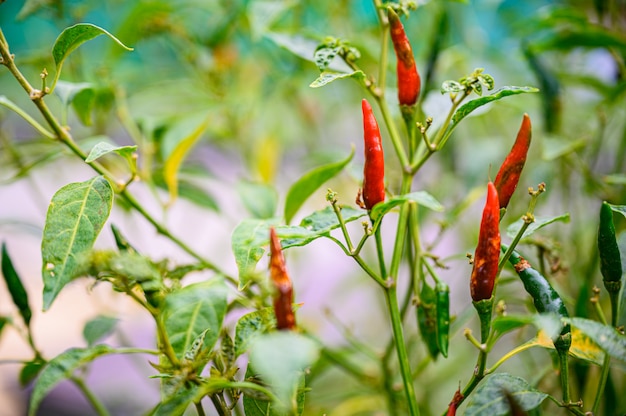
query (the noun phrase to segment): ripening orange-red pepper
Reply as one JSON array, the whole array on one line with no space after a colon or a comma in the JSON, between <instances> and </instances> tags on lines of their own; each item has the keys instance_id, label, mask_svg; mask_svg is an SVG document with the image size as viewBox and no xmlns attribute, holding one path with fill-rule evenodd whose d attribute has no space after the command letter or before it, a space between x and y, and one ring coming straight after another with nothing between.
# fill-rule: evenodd
<instances>
[{"instance_id":1,"label":"ripening orange-red pepper","mask_svg":"<svg viewBox=\"0 0 626 416\"><path fill-rule=\"evenodd\" d=\"M499 229L499 203L497 190L492 182L489 182L486 202L483 212L478 241L473 260L473 267L470 284L471 296L474 302L490 299L492 295L497 275L501 240Z\"/></svg>"},{"instance_id":2,"label":"ripening orange-red pepper","mask_svg":"<svg viewBox=\"0 0 626 416\"><path fill-rule=\"evenodd\" d=\"M292 282L287 272L280 242L273 226L270 230L270 273L272 281L276 289L276 293L274 297L274 310L277 321L277 329L282 330L293 330L296 326L295 315L293 311L293 289Z\"/></svg>"},{"instance_id":3,"label":"ripening orange-red pepper","mask_svg":"<svg viewBox=\"0 0 626 416\"><path fill-rule=\"evenodd\" d=\"M514 144L499 170L494 182L496 188L498 192L500 208L506 208L518 184L520 176L526 161L527 155L531 141L532 134L531 127L531 122L528 114L524 114L523 119Z\"/></svg>"},{"instance_id":4,"label":"ripening orange-red pepper","mask_svg":"<svg viewBox=\"0 0 626 416\"><path fill-rule=\"evenodd\" d=\"M376 204L385 200L384 169L384 155L380 130L371 106L367 100L363 98L362 106L364 133L364 154L365 158L362 197L366 209L371 210Z\"/></svg>"},{"instance_id":5,"label":"ripening orange-red pepper","mask_svg":"<svg viewBox=\"0 0 626 416\"><path fill-rule=\"evenodd\" d=\"M396 68L397 72L398 92L399 104L405 106L412 106L416 104L419 96L421 85L421 79L417 69L411 45L406 35L404 27L398 15L390 8L388 8L388 16L390 28L390 34L396 55L397 59L397 64Z\"/></svg>"}]
</instances>

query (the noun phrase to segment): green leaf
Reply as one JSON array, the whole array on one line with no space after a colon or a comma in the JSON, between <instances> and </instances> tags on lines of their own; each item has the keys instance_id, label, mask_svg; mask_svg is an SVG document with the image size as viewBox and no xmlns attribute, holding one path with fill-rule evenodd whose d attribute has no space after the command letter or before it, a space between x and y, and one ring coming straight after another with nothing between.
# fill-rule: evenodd
<instances>
[{"instance_id":1,"label":"green leaf","mask_svg":"<svg viewBox=\"0 0 626 416\"><path fill-rule=\"evenodd\" d=\"M28 327L32 316L32 312L29 305L27 293L23 285L20 277L14 267L11 259L6 248L6 245L3 241L2 245L1 266L3 276L12 299L24 321Z\"/></svg>"},{"instance_id":2,"label":"green leaf","mask_svg":"<svg viewBox=\"0 0 626 416\"><path fill-rule=\"evenodd\" d=\"M0 106L3 106L13 111L20 116L26 121L41 134L45 137L52 139L56 138L55 134L49 131L23 110L16 104L3 95L0 95Z\"/></svg>"},{"instance_id":3,"label":"green leaf","mask_svg":"<svg viewBox=\"0 0 626 416\"><path fill-rule=\"evenodd\" d=\"M187 389L177 391L177 393L165 399L160 403L157 406L150 414L150 416L182 416L186 410L196 398L199 388L193 384L192 387Z\"/></svg>"},{"instance_id":4,"label":"green leaf","mask_svg":"<svg viewBox=\"0 0 626 416\"><path fill-rule=\"evenodd\" d=\"M348 73L327 71L323 71L316 80L313 81L309 86L312 88L319 88L339 79L349 78L353 78L357 80L361 80L365 78L365 74L362 70L358 70L353 72Z\"/></svg>"},{"instance_id":5,"label":"green leaf","mask_svg":"<svg viewBox=\"0 0 626 416\"><path fill-rule=\"evenodd\" d=\"M189 181L179 177L178 186L178 193L179 197L183 198L201 207L209 209L216 212L220 212L220 208L216 200L212 194L205 189Z\"/></svg>"},{"instance_id":6,"label":"green leaf","mask_svg":"<svg viewBox=\"0 0 626 416\"><path fill-rule=\"evenodd\" d=\"M538 407L548 396L548 395L532 388L524 379L505 373L499 373L488 377L484 383L476 389L476 390L471 396L465 412L465 416L477 416L487 414L495 416L500 416L509 415L511 411L510 405L507 398L507 393L517 403L522 410L529 411Z\"/></svg>"},{"instance_id":7,"label":"green leaf","mask_svg":"<svg viewBox=\"0 0 626 416\"><path fill-rule=\"evenodd\" d=\"M93 107L95 96L95 91L92 83L74 83L63 81L57 81L54 91L60 98L64 106L66 111L69 106L72 105L80 121L85 125L91 125L91 111Z\"/></svg>"},{"instance_id":8,"label":"green leaf","mask_svg":"<svg viewBox=\"0 0 626 416\"><path fill-rule=\"evenodd\" d=\"M277 235L281 238L281 245L284 249L295 246L303 246L321 237L329 235L332 230L340 227L339 221L332 207L328 207L317 211L301 220L300 226L276 226ZM340 207L342 217L345 223L354 221L367 215L363 210L359 210L349 207Z\"/></svg>"},{"instance_id":9,"label":"green leaf","mask_svg":"<svg viewBox=\"0 0 626 416\"><path fill-rule=\"evenodd\" d=\"M169 191L170 197L169 204L173 203L178 196L178 174L182 163L191 149L200 138L209 125L207 119L205 119L192 131L180 141L178 143L166 159L163 169L163 177Z\"/></svg>"},{"instance_id":10,"label":"green leaf","mask_svg":"<svg viewBox=\"0 0 626 416\"><path fill-rule=\"evenodd\" d=\"M570 214L566 213L558 216L550 217L535 217L535 221L529 225L524 234L523 237L528 237L538 230L552 223L557 222L569 223L570 219ZM523 217L516 221L507 227L507 234L510 238L514 238L520 230L524 223Z\"/></svg>"},{"instance_id":11,"label":"green leaf","mask_svg":"<svg viewBox=\"0 0 626 416\"><path fill-rule=\"evenodd\" d=\"M458 82L453 80L443 81L441 88L441 92L442 94L449 93L455 93L460 92L465 90L464 86Z\"/></svg>"},{"instance_id":12,"label":"green leaf","mask_svg":"<svg viewBox=\"0 0 626 416\"><path fill-rule=\"evenodd\" d=\"M612 357L626 363L626 336L620 333L614 328L610 326L601 324L601 323L587 319L581 318L565 318L564 321L579 329L607 353Z\"/></svg>"},{"instance_id":13,"label":"green leaf","mask_svg":"<svg viewBox=\"0 0 626 416\"><path fill-rule=\"evenodd\" d=\"M267 307L247 314L243 316L238 320L236 325L234 342L235 346L235 354L237 357L246 352L255 337L268 332L271 329L275 328L276 324L276 320L273 308L271 307Z\"/></svg>"},{"instance_id":14,"label":"green leaf","mask_svg":"<svg viewBox=\"0 0 626 416\"><path fill-rule=\"evenodd\" d=\"M86 164L94 161L105 155L113 152L129 160L132 156L137 150L137 145L127 146L114 146L107 142L99 142L94 146L85 160Z\"/></svg>"},{"instance_id":15,"label":"green leaf","mask_svg":"<svg viewBox=\"0 0 626 416\"><path fill-rule=\"evenodd\" d=\"M44 367L47 362L39 360L35 360L25 363L20 372L19 377L19 382L22 387L26 387L31 381L35 379Z\"/></svg>"},{"instance_id":16,"label":"green leaf","mask_svg":"<svg viewBox=\"0 0 626 416\"><path fill-rule=\"evenodd\" d=\"M613 211L621 214L626 217L626 205L620 205L608 204Z\"/></svg>"},{"instance_id":17,"label":"green leaf","mask_svg":"<svg viewBox=\"0 0 626 416\"><path fill-rule=\"evenodd\" d=\"M89 346L93 346L97 342L113 333L118 322L118 319L108 316L100 315L88 321L83 328L83 337Z\"/></svg>"},{"instance_id":18,"label":"green leaf","mask_svg":"<svg viewBox=\"0 0 626 416\"><path fill-rule=\"evenodd\" d=\"M223 278L215 278L206 282L192 284L170 294L166 297L164 306L161 315L166 331L176 355L180 358L189 350L193 342L203 331L207 331L204 337L204 348L209 351L218 339L227 305L227 290Z\"/></svg>"},{"instance_id":19,"label":"green leaf","mask_svg":"<svg viewBox=\"0 0 626 416\"><path fill-rule=\"evenodd\" d=\"M324 209L317 211L302 220L299 226L281 226L278 219L261 220L257 219L247 219L241 222L235 229L232 235L231 242L232 249L239 272L239 290L244 288L253 280L255 267L262 257L269 242L269 227L274 226L278 236L281 240L281 245L284 249L295 246L303 246L321 237L329 235L330 231L341 226L331 206ZM356 220L366 215L364 211L342 206L341 211L345 223Z\"/></svg>"},{"instance_id":20,"label":"green leaf","mask_svg":"<svg viewBox=\"0 0 626 416\"><path fill-rule=\"evenodd\" d=\"M113 349L106 345L97 345L97 346L86 348L72 348L62 353L47 363L41 372L36 381L30 400L28 415L35 416L37 410L41 402L48 393L58 384L62 381L71 377L75 370L103 355L113 353Z\"/></svg>"},{"instance_id":21,"label":"green leaf","mask_svg":"<svg viewBox=\"0 0 626 416\"><path fill-rule=\"evenodd\" d=\"M563 327L560 320L559 316L555 314L534 314L532 315L525 315L521 316L517 315L512 315L500 316L494 319L492 328L493 327L495 335L492 340L492 345L494 345L498 338L509 332L522 327L526 325L531 324L537 328L538 332L541 332L550 338L550 343L553 347L553 343L551 340L557 336Z\"/></svg>"},{"instance_id":22,"label":"green leaf","mask_svg":"<svg viewBox=\"0 0 626 416\"><path fill-rule=\"evenodd\" d=\"M261 0L249 3L248 17L250 24L253 39L259 40L284 14L298 2L292 0L286 1Z\"/></svg>"},{"instance_id":23,"label":"green leaf","mask_svg":"<svg viewBox=\"0 0 626 416\"><path fill-rule=\"evenodd\" d=\"M278 194L275 189L275 188L268 184L251 182L249 181L242 181L237 184L237 189L240 197L244 205L248 211L254 218L263 219L268 219L275 216L278 199Z\"/></svg>"},{"instance_id":24,"label":"green leaf","mask_svg":"<svg viewBox=\"0 0 626 416\"><path fill-rule=\"evenodd\" d=\"M55 41L52 52L56 67L56 73L51 88L53 89L59 79L62 67L65 60L69 55L72 52L84 43L102 34L106 35L123 48L129 51L134 50L125 45L113 35L101 28L92 24L83 23L79 23L64 30Z\"/></svg>"},{"instance_id":25,"label":"green leaf","mask_svg":"<svg viewBox=\"0 0 626 416\"><path fill-rule=\"evenodd\" d=\"M538 92L539 90L536 88L524 86L525 87L511 86L505 86L493 92L493 94L470 101L460 107L454 114L451 122L447 128L443 136L442 142L445 142L455 128L458 126L459 122L476 109L489 103L509 96L518 94Z\"/></svg>"},{"instance_id":26,"label":"green leaf","mask_svg":"<svg viewBox=\"0 0 626 416\"><path fill-rule=\"evenodd\" d=\"M300 379L306 369L310 367L318 359L319 353L318 345L313 341L300 334L292 332L279 331L255 338L250 349L250 363L253 368L275 393L280 402L274 404L280 408L296 413L298 408L297 392Z\"/></svg>"},{"instance_id":27,"label":"green leaf","mask_svg":"<svg viewBox=\"0 0 626 416\"><path fill-rule=\"evenodd\" d=\"M243 403L245 414L247 416L285 416L285 410L271 402L266 396L259 392L243 389ZM306 395L305 375L303 373L299 378L296 400L297 402L297 410L293 413L289 414L301 415L304 410L304 403ZM246 372L246 380L254 376L255 372L251 365L249 365Z\"/></svg>"},{"instance_id":28,"label":"green leaf","mask_svg":"<svg viewBox=\"0 0 626 416\"><path fill-rule=\"evenodd\" d=\"M617 174L613 174L607 175L603 177L603 181L608 184L615 185L626 185L626 174L622 174L616 173Z\"/></svg>"},{"instance_id":29,"label":"green leaf","mask_svg":"<svg viewBox=\"0 0 626 416\"><path fill-rule=\"evenodd\" d=\"M255 269L258 262L262 257L265 251L262 247L268 243L269 239L269 227L278 223L278 220L270 220L246 219L239 224L233 232L231 239L231 246L239 273L239 290L245 288L250 282Z\"/></svg>"},{"instance_id":30,"label":"green leaf","mask_svg":"<svg viewBox=\"0 0 626 416\"><path fill-rule=\"evenodd\" d=\"M108 181L102 175L87 181L68 184L60 189L53 197L48 210L43 234L42 247L42 258L43 262L42 275L44 283L43 304L43 309L47 310L63 287L73 278L78 266L80 257L87 253L92 247L110 213L113 197L113 191Z\"/></svg>"},{"instance_id":31,"label":"green leaf","mask_svg":"<svg viewBox=\"0 0 626 416\"><path fill-rule=\"evenodd\" d=\"M314 55L319 45L319 39L314 39L303 36L300 33L295 35L275 32L268 32L265 36L281 47L287 50L297 56L305 60L315 63ZM332 71L340 73L349 73L353 70L347 65L343 59L339 60L333 60L329 67Z\"/></svg>"},{"instance_id":32,"label":"green leaf","mask_svg":"<svg viewBox=\"0 0 626 416\"><path fill-rule=\"evenodd\" d=\"M557 138L547 138L542 141L542 159L546 161L552 161L584 148L587 144L587 139L572 140Z\"/></svg>"},{"instance_id":33,"label":"green leaf","mask_svg":"<svg viewBox=\"0 0 626 416\"><path fill-rule=\"evenodd\" d=\"M390 198L385 201L374 206L370 214L372 220L375 220L388 212L397 206L407 202L413 202L435 211L440 212L444 210L444 208L432 195L425 191L419 191L407 194L395 196Z\"/></svg>"},{"instance_id":34,"label":"green leaf","mask_svg":"<svg viewBox=\"0 0 626 416\"><path fill-rule=\"evenodd\" d=\"M291 186L287 194L286 198L284 214L287 225L308 197L309 197L322 185L327 181L337 175L351 160L354 155L354 146L348 157L343 160L318 167L306 173Z\"/></svg>"},{"instance_id":35,"label":"green leaf","mask_svg":"<svg viewBox=\"0 0 626 416\"><path fill-rule=\"evenodd\" d=\"M7 317L3 316L0 316L0 335L1 335L4 328L6 324L10 322L10 321Z\"/></svg>"},{"instance_id":36,"label":"green leaf","mask_svg":"<svg viewBox=\"0 0 626 416\"><path fill-rule=\"evenodd\" d=\"M26 0L23 5L18 14L15 20L22 20L32 14L36 12L40 9L46 7L54 6L55 0Z\"/></svg>"},{"instance_id":37,"label":"green leaf","mask_svg":"<svg viewBox=\"0 0 626 416\"><path fill-rule=\"evenodd\" d=\"M623 51L626 50L626 41L621 33L612 33L606 29L599 25L585 25L584 27L576 28L569 28L564 30L554 31L550 32L547 36L543 36L541 40L531 45L533 52L537 53L549 50L569 50L575 48L617 48Z\"/></svg>"}]
</instances>

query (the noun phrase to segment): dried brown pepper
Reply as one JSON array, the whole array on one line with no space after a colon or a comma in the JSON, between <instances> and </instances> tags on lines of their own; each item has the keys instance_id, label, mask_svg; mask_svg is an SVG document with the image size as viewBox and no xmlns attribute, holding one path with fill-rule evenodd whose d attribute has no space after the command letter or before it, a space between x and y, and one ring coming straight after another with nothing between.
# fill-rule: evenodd
<instances>
[{"instance_id":1,"label":"dried brown pepper","mask_svg":"<svg viewBox=\"0 0 626 416\"><path fill-rule=\"evenodd\" d=\"M494 181L495 186L498 193L500 208L506 208L518 184L521 173L525 164L532 136L531 123L528 114L524 114L522 122L513 146L501 166Z\"/></svg>"},{"instance_id":2,"label":"dried brown pepper","mask_svg":"<svg viewBox=\"0 0 626 416\"><path fill-rule=\"evenodd\" d=\"M273 226L270 230L270 272L271 278L276 290L274 298L274 310L277 321L277 329L282 330L293 330L296 326L295 315L293 311L293 289L292 282L287 272L280 242Z\"/></svg>"},{"instance_id":3,"label":"dried brown pepper","mask_svg":"<svg viewBox=\"0 0 626 416\"><path fill-rule=\"evenodd\" d=\"M494 184L489 181L486 203L483 211L477 247L475 251L470 286L471 296L474 302L490 299L492 295L498 270L498 266L500 251L499 210L499 205L498 194Z\"/></svg>"}]
</instances>

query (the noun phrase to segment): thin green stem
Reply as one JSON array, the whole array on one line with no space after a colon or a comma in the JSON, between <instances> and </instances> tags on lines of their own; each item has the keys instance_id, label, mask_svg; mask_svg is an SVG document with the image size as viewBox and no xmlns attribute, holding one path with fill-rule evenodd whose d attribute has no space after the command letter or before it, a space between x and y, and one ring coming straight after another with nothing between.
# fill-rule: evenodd
<instances>
[{"instance_id":1,"label":"thin green stem","mask_svg":"<svg viewBox=\"0 0 626 416\"><path fill-rule=\"evenodd\" d=\"M228 416L232 414L221 398L216 394L210 394L210 398L219 416ZM204 411L200 404L200 409L202 409L202 414L198 408L199 404L200 403L196 403L196 409L199 416L204 416Z\"/></svg>"},{"instance_id":2,"label":"thin green stem","mask_svg":"<svg viewBox=\"0 0 626 416\"><path fill-rule=\"evenodd\" d=\"M109 412L102 403L93 393L85 383L84 380L78 377L73 376L69 378L80 390L99 416L108 416Z\"/></svg>"},{"instance_id":3,"label":"thin green stem","mask_svg":"<svg viewBox=\"0 0 626 416\"><path fill-rule=\"evenodd\" d=\"M599 409L602 397L603 397L610 370L610 356L605 351L600 378L596 394L593 404L592 411L593 414L598 414ZM601 323L607 326L607 322L599 301L599 294L592 298L592 303L599 317Z\"/></svg>"},{"instance_id":4,"label":"thin green stem","mask_svg":"<svg viewBox=\"0 0 626 416\"><path fill-rule=\"evenodd\" d=\"M388 28L389 24L388 20L383 8L381 0L373 0L374 6L376 8L381 28L381 36L380 41L381 45L379 63L378 85L383 86L377 93L382 97L384 96L384 87L386 84L387 60L389 48L389 32Z\"/></svg>"},{"instance_id":5,"label":"thin green stem","mask_svg":"<svg viewBox=\"0 0 626 416\"><path fill-rule=\"evenodd\" d=\"M375 97L378 103L385 123L388 129L389 135L401 165L404 171L408 170L410 166L406 151L402 142L394 121L386 101L380 97Z\"/></svg>"},{"instance_id":6,"label":"thin green stem","mask_svg":"<svg viewBox=\"0 0 626 416\"><path fill-rule=\"evenodd\" d=\"M345 240L347 246L350 253L354 253L354 248L343 218L340 207L337 206L337 200L333 197L330 202L334 212L339 222L341 230Z\"/></svg>"},{"instance_id":7,"label":"thin green stem","mask_svg":"<svg viewBox=\"0 0 626 416\"><path fill-rule=\"evenodd\" d=\"M409 412L411 416L419 416L419 409L417 404L410 365L406 348L403 332L401 314L398 306L396 285L394 284L385 291L387 304L390 315L395 343L399 364L404 386L405 394L408 402Z\"/></svg>"},{"instance_id":8,"label":"thin green stem","mask_svg":"<svg viewBox=\"0 0 626 416\"><path fill-rule=\"evenodd\" d=\"M506 361L519 353L520 353L536 346L535 343L530 342L521 345L515 348L507 353L503 356L488 369L484 371L486 375L493 373L496 369Z\"/></svg>"},{"instance_id":9,"label":"thin green stem","mask_svg":"<svg viewBox=\"0 0 626 416\"><path fill-rule=\"evenodd\" d=\"M18 106L8 100L0 98L0 104L13 111L21 117L26 121L41 134L46 137L50 139L55 139L56 137L53 133L49 131Z\"/></svg>"},{"instance_id":10,"label":"thin green stem","mask_svg":"<svg viewBox=\"0 0 626 416\"><path fill-rule=\"evenodd\" d=\"M563 397L563 401L565 404L569 404L571 400L570 398L569 385L569 377L568 354L568 350L562 350L557 348L557 354L559 359L560 377L561 384Z\"/></svg>"},{"instance_id":11,"label":"thin green stem","mask_svg":"<svg viewBox=\"0 0 626 416\"><path fill-rule=\"evenodd\" d=\"M400 213L398 219L393 252L390 269L390 276L394 281L397 281L399 267L404 251L404 247L407 236L407 230L410 208L408 203L404 203L400 208ZM407 194L410 190L412 180L412 176L407 173L403 174L400 195Z\"/></svg>"},{"instance_id":12,"label":"thin green stem","mask_svg":"<svg viewBox=\"0 0 626 416\"><path fill-rule=\"evenodd\" d=\"M194 403L197 413L200 416L206 416L204 409L201 403L202 402L196 402L198 403Z\"/></svg>"},{"instance_id":13,"label":"thin green stem","mask_svg":"<svg viewBox=\"0 0 626 416\"><path fill-rule=\"evenodd\" d=\"M385 282L388 277L385 262L383 246L380 228L375 230L375 239L376 243L377 255L379 262L380 272L380 276Z\"/></svg>"}]
</instances>

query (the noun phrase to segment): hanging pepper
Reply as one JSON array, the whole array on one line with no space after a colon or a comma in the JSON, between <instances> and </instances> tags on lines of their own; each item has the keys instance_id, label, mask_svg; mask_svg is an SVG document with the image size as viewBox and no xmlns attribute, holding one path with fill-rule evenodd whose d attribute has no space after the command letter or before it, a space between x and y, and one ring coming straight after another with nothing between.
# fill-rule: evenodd
<instances>
[{"instance_id":1,"label":"hanging pepper","mask_svg":"<svg viewBox=\"0 0 626 416\"><path fill-rule=\"evenodd\" d=\"M270 275L276 289L276 293L274 297L274 310L277 321L277 329L282 330L292 330L296 327L295 315L293 311L293 289L291 280L287 272L280 242L273 226L270 230Z\"/></svg>"},{"instance_id":2,"label":"hanging pepper","mask_svg":"<svg viewBox=\"0 0 626 416\"><path fill-rule=\"evenodd\" d=\"M544 276L538 271L532 268L528 261L518 254L517 252L513 251L509 259L509 261L514 267L523 284L526 291L532 297L535 308L540 314L547 313L553 313L561 317L569 317L568 313L563 301ZM556 350L560 352L569 350L571 343L571 329L569 324L565 324L559 336L554 342ZM502 250L504 253L508 248L503 245Z\"/></svg>"},{"instance_id":3,"label":"hanging pepper","mask_svg":"<svg viewBox=\"0 0 626 416\"><path fill-rule=\"evenodd\" d=\"M432 359L436 359L440 351L438 340L437 327L437 314L436 293L433 288L424 282L421 290L419 294L419 301L416 308L418 325L422 341L423 341Z\"/></svg>"},{"instance_id":4,"label":"hanging pepper","mask_svg":"<svg viewBox=\"0 0 626 416\"><path fill-rule=\"evenodd\" d=\"M612 323L616 326L618 313L619 299L619 295L622 284L622 274L623 272L620 253L616 238L612 210L610 206L607 202L603 202L600 211L600 222L598 232L598 245L600 260L600 268L604 285L610 297L612 312Z\"/></svg>"},{"instance_id":5,"label":"hanging pepper","mask_svg":"<svg viewBox=\"0 0 626 416\"><path fill-rule=\"evenodd\" d=\"M600 211L600 221L598 233L598 246L601 263L600 265L601 271L605 285L609 282L621 282L622 273L623 273L620 253L616 238L612 209L607 202L603 202ZM619 288L616 290L619 292Z\"/></svg>"},{"instance_id":6,"label":"hanging pepper","mask_svg":"<svg viewBox=\"0 0 626 416\"><path fill-rule=\"evenodd\" d=\"M417 70L411 45L406 35L404 27L398 15L390 8L388 8L388 16L390 28L390 33L397 59L397 71L398 93L399 102L401 106L413 106L417 101L420 92L421 84L421 80Z\"/></svg>"},{"instance_id":7,"label":"hanging pepper","mask_svg":"<svg viewBox=\"0 0 626 416\"><path fill-rule=\"evenodd\" d=\"M450 315L449 310L449 289L448 285L442 282L438 282L435 287L437 311L437 342L439 349L446 359L448 355L449 337Z\"/></svg>"},{"instance_id":8,"label":"hanging pepper","mask_svg":"<svg viewBox=\"0 0 626 416\"><path fill-rule=\"evenodd\" d=\"M514 144L501 166L496 176L494 183L498 192L500 208L506 208L518 184L520 176L526 161L527 155L531 141L532 134L531 127L531 122L528 114L524 114L523 119Z\"/></svg>"},{"instance_id":9,"label":"hanging pepper","mask_svg":"<svg viewBox=\"0 0 626 416\"><path fill-rule=\"evenodd\" d=\"M364 173L362 196L365 208L369 211L378 203L384 201L385 197L384 174L384 156L382 144L382 140L378 124L375 117L371 106L367 100L363 98L362 106L364 133L364 152L365 156Z\"/></svg>"},{"instance_id":10,"label":"hanging pepper","mask_svg":"<svg viewBox=\"0 0 626 416\"><path fill-rule=\"evenodd\" d=\"M499 207L498 194L493 183L489 181L486 203L483 211L477 247L474 256L470 285L471 296L474 302L490 299L492 295L498 268L500 249L499 214Z\"/></svg>"}]
</instances>

